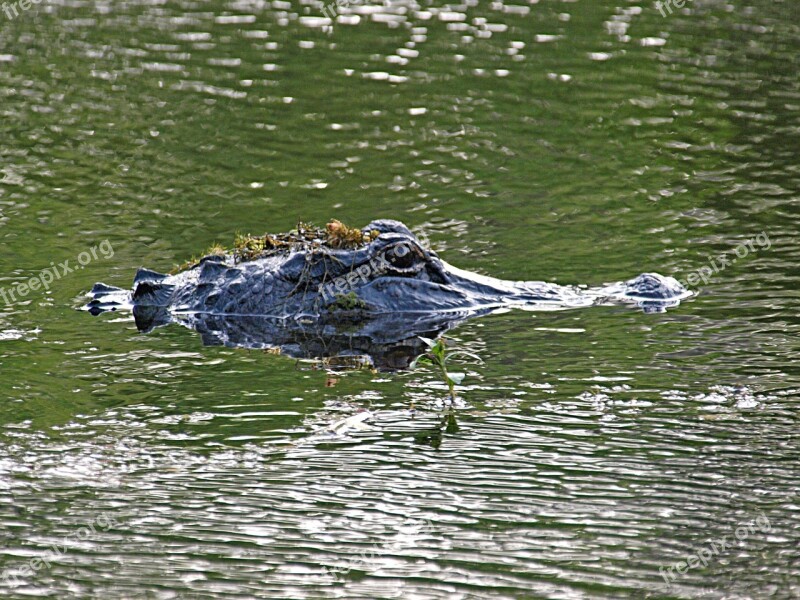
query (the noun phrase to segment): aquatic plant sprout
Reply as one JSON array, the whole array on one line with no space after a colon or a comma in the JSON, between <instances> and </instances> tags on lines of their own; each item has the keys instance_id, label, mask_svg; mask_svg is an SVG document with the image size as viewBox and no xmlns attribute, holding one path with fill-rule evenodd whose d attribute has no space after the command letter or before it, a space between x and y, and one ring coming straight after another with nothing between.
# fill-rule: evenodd
<instances>
[{"instance_id":1,"label":"aquatic plant sprout","mask_svg":"<svg viewBox=\"0 0 800 600\"><path fill-rule=\"evenodd\" d=\"M456 372L448 371L447 366L447 362L456 356L467 356L474 359L482 364L483 360L475 354L464 350L447 350L445 340L442 336L435 340L421 336L417 336L428 346L428 351L420 355L410 364L410 368L416 368L418 365L425 364L431 365L438 369L448 387L451 401L451 407L456 402L455 386L461 384L466 376L466 372Z\"/></svg>"}]
</instances>

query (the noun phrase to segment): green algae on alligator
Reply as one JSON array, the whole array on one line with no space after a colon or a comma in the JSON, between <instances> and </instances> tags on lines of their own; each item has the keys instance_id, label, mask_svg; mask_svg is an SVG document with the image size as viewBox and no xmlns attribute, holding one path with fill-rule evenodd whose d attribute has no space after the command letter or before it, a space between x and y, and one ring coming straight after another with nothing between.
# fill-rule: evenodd
<instances>
[{"instance_id":1,"label":"green algae on alligator","mask_svg":"<svg viewBox=\"0 0 800 600\"><path fill-rule=\"evenodd\" d=\"M222 256L231 255L235 262L249 261L283 251L294 249L314 250L324 248L355 248L367 244L379 236L379 232L375 230L370 231L350 227L333 218L324 229L305 222L299 222L294 230L284 233L259 236L236 233L232 249L227 249L217 242L201 254L201 258L193 258L174 268L169 274L175 274L198 265L203 258L211 256Z\"/></svg>"},{"instance_id":2,"label":"green algae on alligator","mask_svg":"<svg viewBox=\"0 0 800 600\"><path fill-rule=\"evenodd\" d=\"M289 233L238 237L233 250L216 249L172 276L142 268L137 272L131 291L97 283L85 308L94 314L121 308L132 308L139 330L148 331L158 326L176 322L200 331L207 343L261 347L292 346L295 356L338 346L332 339L344 335L343 348L355 338L381 347L419 335L433 337L467 318L508 308L531 310L556 310L604 304L627 304L649 312L661 312L692 295L673 278L647 272L627 281L591 288L558 285L536 281L508 281L471 273L446 263L434 251L425 248L404 223L377 219L362 229L351 228L333 220L324 230L303 224ZM318 343L310 345L304 342L312 329Z\"/></svg>"}]
</instances>

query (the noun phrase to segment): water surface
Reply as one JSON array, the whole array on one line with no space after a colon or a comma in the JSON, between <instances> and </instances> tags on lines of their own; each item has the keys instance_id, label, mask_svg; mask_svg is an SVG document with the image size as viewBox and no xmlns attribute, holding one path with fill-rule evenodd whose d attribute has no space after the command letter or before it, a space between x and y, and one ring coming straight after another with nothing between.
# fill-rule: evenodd
<instances>
[{"instance_id":1,"label":"water surface","mask_svg":"<svg viewBox=\"0 0 800 600\"><path fill-rule=\"evenodd\" d=\"M0 308L0 589L8 598L800 598L797 393L798 281L800 94L796 65L800 42L796 4L786 1L696 1L664 18L650 3L576 2L354 5L331 24L315 2L76 2L38 4L11 20L0 14L0 282L5 290L108 240L114 252ZM329 374L319 366L264 352L207 347L189 330L171 326L140 336L128 314L93 317L73 309L96 280L126 287L140 265L164 271L237 232L288 231L299 219L323 223L332 216L358 226L383 216L424 231L445 260L463 268L505 278L600 285L651 270L685 279L723 254L735 261L694 286L699 295L666 314L645 314L618 306L545 313L509 312L467 322L452 332L453 341L482 356L485 364L469 366L455 420L443 420L440 409L446 391L432 372ZM729 546L666 585L664 570L727 536ZM372 430L327 434L329 425L367 408Z\"/></svg>"}]
</instances>

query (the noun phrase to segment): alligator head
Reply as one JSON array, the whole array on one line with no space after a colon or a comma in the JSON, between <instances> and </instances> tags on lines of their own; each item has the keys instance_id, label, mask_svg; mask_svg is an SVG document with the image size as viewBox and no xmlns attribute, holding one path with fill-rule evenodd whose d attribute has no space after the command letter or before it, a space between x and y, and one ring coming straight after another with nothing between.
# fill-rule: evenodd
<instances>
[{"instance_id":1,"label":"alligator head","mask_svg":"<svg viewBox=\"0 0 800 600\"><path fill-rule=\"evenodd\" d=\"M97 283L85 308L94 314L123 307L131 308L141 332L175 321L201 332L205 343L249 347L278 347L291 356L316 357L360 352L371 356L378 367L402 368L419 348L418 335L431 337L470 317L512 307L530 310L553 310L602 304L628 304L650 312L662 312L691 294L674 279L649 272L629 281L596 288L582 288L538 282L505 281L465 271L448 264L427 247L401 222L380 219L359 230L345 228L346 237L329 227L328 232L300 226L290 234L251 239L256 242L234 252L209 254L178 274L167 275L140 268L129 291ZM407 347L400 358L384 364L390 348Z\"/></svg>"}]
</instances>

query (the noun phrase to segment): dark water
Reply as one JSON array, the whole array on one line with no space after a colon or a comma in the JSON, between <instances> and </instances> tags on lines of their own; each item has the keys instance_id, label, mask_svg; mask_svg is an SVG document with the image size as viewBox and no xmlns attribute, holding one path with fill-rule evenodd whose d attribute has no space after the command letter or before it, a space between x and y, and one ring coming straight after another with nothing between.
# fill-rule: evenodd
<instances>
[{"instance_id":1,"label":"dark water","mask_svg":"<svg viewBox=\"0 0 800 600\"><path fill-rule=\"evenodd\" d=\"M0 593L14 598L800 598L798 459L798 249L800 167L800 21L795 1L693 1L663 18L653 3L576 2L354 5L335 26L319 20L322 4L309 2L74 2L35 4L12 20L0 11L0 285L4 291L94 247L96 257L48 287L0 304ZM140 336L126 314L94 318L73 309L95 281L127 286L139 265L165 270L238 231L284 231L301 219L323 223L332 216L359 226L379 217L396 218L426 232L441 255L456 266L505 278L600 285L652 270L691 281L700 295L663 315L607 307L556 313L510 312L464 323L451 337L486 361L469 369L454 422L441 422L445 389L432 372L346 373L330 388L324 368L263 352L204 347L193 332L173 326ZM325 433L329 425L366 407L372 429Z\"/></svg>"}]
</instances>

